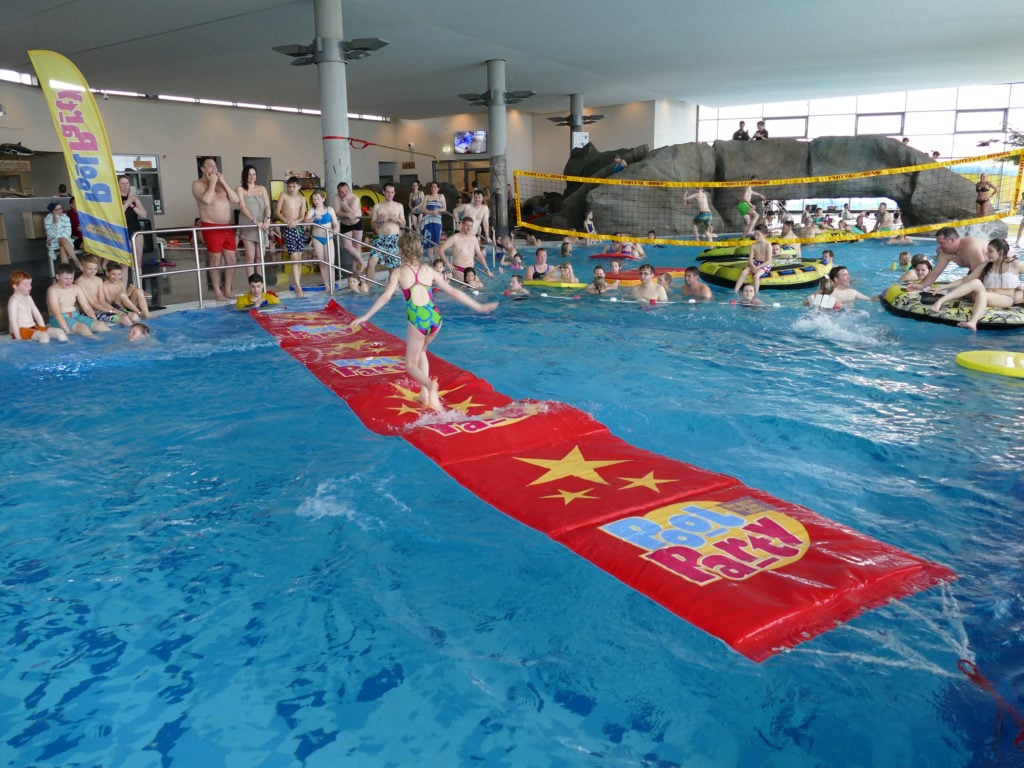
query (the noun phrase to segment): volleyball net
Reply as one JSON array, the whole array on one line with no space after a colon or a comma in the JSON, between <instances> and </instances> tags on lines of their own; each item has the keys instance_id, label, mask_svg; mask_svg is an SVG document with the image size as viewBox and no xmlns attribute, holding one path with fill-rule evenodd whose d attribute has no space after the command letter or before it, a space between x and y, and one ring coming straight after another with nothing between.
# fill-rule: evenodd
<instances>
[{"instance_id":1,"label":"volleyball net","mask_svg":"<svg viewBox=\"0 0 1024 768\"><path fill-rule=\"evenodd\" d=\"M706 246L711 239L718 245L742 244L753 217L777 238L785 221L792 220L794 234L787 241L811 243L918 235L927 236L943 226L966 227L997 221L1015 213L1020 205L1024 147L1009 151L954 160L819 176L768 179L672 181L617 177L643 173L642 162L611 179L514 171L514 205L516 226L553 236L613 241L627 234L632 242ZM984 210L977 201L988 198Z\"/></svg>"}]
</instances>

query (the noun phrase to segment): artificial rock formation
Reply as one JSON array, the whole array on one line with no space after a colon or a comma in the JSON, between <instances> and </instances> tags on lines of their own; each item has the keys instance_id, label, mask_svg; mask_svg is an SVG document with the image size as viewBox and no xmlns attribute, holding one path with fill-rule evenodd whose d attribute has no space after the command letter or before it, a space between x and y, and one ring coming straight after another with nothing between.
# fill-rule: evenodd
<instances>
[{"instance_id":1,"label":"artificial rock formation","mask_svg":"<svg viewBox=\"0 0 1024 768\"><path fill-rule=\"evenodd\" d=\"M823 137L807 142L794 139L772 139L755 142L718 141L713 144L691 143L667 146L648 152L646 146L617 152L630 163L615 178L675 181L715 181L792 178L823 176L928 163L932 160L924 153L886 137L862 136L858 137ZM755 180L754 188L771 199L792 200L808 198L885 197L894 200L906 226L967 218L974 216L975 185L958 174L940 168L924 174L912 173L845 180L813 186L798 184L759 188ZM551 215L537 223L558 228L580 229L587 210L593 211L600 232L632 231L635 226L629 214L640 204L642 189L618 186L599 186L577 183L568 185L561 201L547 201ZM685 207L680 200L687 190L679 189L679 195L662 196L660 207L643 202L647 226L659 232L690 232L693 206ZM609 175L614 152L600 152L591 145L574 151L563 171L568 175L601 177ZM724 222L726 231L739 231L744 226L736 207L741 198L742 187L709 190L715 222Z\"/></svg>"}]
</instances>

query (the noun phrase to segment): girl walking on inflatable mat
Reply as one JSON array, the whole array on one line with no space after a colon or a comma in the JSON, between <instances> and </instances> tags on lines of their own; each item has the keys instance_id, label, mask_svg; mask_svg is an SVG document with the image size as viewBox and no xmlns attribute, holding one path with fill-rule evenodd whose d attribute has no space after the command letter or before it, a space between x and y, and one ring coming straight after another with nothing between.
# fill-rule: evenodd
<instances>
[{"instance_id":1,"label":"girl walking on inflatable mat","mask_svg":"<svg viewBox=\"0 0 1024 768\"><path fill-rule=\"evenodd\" d=\"M457 301L480 313L489 313L499 306L497 302L481 304L450 285L429 264L422 261L423 248L419 237L407 232L400 237L398 245L402 266L391 271L386 288L366 313L352 322L349 327L354 328L365 323L390 300L396 289L400 287L407 304L406 371L421 385L420 398L424 405L436 411L443 411L437 382L430 378L427 348L436 337L443 320L433 301L433 291L438 288Z\"/></svg>"}]
</instances>

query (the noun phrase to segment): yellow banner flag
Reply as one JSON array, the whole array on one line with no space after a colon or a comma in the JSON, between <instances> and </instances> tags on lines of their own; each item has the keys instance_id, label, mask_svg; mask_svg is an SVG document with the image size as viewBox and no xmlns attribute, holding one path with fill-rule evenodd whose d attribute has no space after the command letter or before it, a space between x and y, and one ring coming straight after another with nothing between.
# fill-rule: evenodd
<instances>
[{"instance_id":1,"label":"yellow banner flag","mask_svg":"<svg viewBox=\"0 0 1024 768\"><path fill-rule=\"evenodd\" d=\"M75 196L85 251L123 264L132 264L131 246L106 132L98 107L81 73L70 60L52 51L34 50L28 52L45 97L61 143L69 175L76 190Z\"/></svg>"}]
</instances>

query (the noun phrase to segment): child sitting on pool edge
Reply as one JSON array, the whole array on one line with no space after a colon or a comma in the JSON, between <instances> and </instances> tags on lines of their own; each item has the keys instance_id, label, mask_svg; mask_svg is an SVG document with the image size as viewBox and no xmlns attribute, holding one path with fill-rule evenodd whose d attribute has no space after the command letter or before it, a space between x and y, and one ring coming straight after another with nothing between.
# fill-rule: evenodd
<instances>
[{"instance_id":1,"label":"child sitting on pool edge","mask_svg":"<svg viewBox=\"0 0 1024 768\"><path fill-rule=\"evenodd\" d=\"M13 270L10 276L10 281L13 291L8 303L8 322L12 338L16 340L29 340L47 344L52 339L64 342L68 341L68 335L60 328L47 328L40 311L31 297L32 278L28 273L20 270Z\"/></svg>"}]
</instances>

